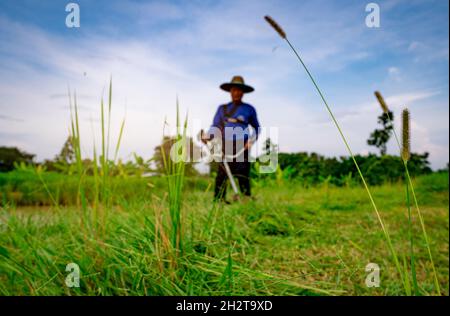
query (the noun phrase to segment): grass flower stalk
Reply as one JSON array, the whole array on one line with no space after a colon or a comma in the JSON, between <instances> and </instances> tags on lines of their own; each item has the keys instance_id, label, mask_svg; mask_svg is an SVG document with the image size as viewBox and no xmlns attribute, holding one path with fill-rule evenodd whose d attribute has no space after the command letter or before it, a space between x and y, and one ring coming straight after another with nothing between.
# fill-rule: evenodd
<instances>
[{"instance_id":1,"label":"grass flower stalk","mask_svg":"<svg viewBox=\"0 0 450 316\"><path fill-rule=\"evenodd\" d=\"M405 179L406 193L406 198L408 214L408 227L410 243L410 261L412 278L414 290L414 294L417 295L419 294L415 265L414 248L414 239L412 229L412 221L410 201L409 185L407 179ZM410 157L410 125L409 123L410 117L408 109L404 109L402 113L402 158L406 165Z\"/></svg>"},{"instance_id":2,"label":"grass flower stalk","mask_svg":"<svg viewBox=\"0 0 450 316\"><path fill-rule=\"evenodd\" d=\"M433 257L431 251L428 235L426 231L425 223L419 207L418 201L417 199L412 181L407 164L407 160L403 159L403 147L400 143L399 138L394 127L393 131L396 142L400 151L404 167L408 185L414 201L415 206L419 219L427 250L428 256L430 260L433 272L433 276L435 288L438 295L442 294L441 293L440 286L436 269L434 263ZM376 91L375 95L379 102L384 112L387 113L389 119L391 119L389 116L389 110L385 101L380 92ZM410 148L410 140L408 146Z\"/></svg>"},{"instance_id":3,"label":"grass flower stalk","mask_svg":"<svg viewBox=\"0 0 450 316\"><path fill-rule=\"evenodd\" d=\"M334 115L324 96L309 70L296 50L287 38L286 34L278 24L269 16L265 16L265 19L275 30L288 44L302 65L308 75L321 98L325 106L338 130L352 159L361 178L365 188L368 194L373 207L384 234L386 240L402 282L406 290L406 286L401 267L396 253L392 244L390 236L386 227L385 226L365 179L362 173L351 149L343 133L341 128Z\"/></svg>"}]
</instances>

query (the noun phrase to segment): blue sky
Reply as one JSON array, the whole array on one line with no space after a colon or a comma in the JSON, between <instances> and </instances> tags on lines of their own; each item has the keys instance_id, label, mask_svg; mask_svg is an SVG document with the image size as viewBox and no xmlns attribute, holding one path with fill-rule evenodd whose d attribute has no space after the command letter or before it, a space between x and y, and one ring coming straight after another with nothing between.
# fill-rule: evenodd
<instances>
[{"instance_id":1,"label":"blue sky","mask_svg":"<svg viewBox=\"0 0 450 316\"><path fill-rule=\"evenodd\" d=\"M113 137L117 135L121 119L126 114L127 121L120 156L130 160L132 151L149 158L153 153L153 148L161 141L164 118L174 123L176 95L183 112L188 111L192 126L208 128L218 105L228 101L230 97L217 87L239 73L256 90L243 99L256 107L261 125L268 127L277 127L280 150L285 152L312 151L329 156L346 155L345 147L313 86L288 47L264 21L262 16L269 14L281 24L322 88L354 151L363 154L377 150L365 144L370 132L376 128L380 109L373 94L375 90L381 91L393 111L398 130L401 110L408 106L412 119L412 152L429 152L433 169L445 167L449 156L449 83L448 0L374 1L380 6L381 28L368 28L365 24L367 1L113 1L73 1L80 5L81 28L67 28L65 6L70 1L1 1L0 8L0 145L15 146L36 154L38 160L52 157L58 153L68 133L69 116L67 86L76 89L81 109L83 145L85 156L91 153L93 133L98 141L100 99L111 74L113 78ZM397 153L395 142L390 140L388 153Z\"/></svg>"}]
</instances>

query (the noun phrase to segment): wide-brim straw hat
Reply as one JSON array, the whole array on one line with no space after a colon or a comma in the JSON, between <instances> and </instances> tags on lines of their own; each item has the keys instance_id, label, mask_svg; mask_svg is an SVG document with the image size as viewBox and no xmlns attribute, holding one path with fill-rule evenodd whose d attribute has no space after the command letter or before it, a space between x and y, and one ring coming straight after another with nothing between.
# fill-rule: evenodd
<instances>
[{"instance_id":1,"label":"wide-brim straw hat","mask_svg":"<svg viewBox=\"0 0 450 316\"><path fill-rule=\"evenodd\" d=\"M244 93L249 93L255 90L254 89L254 88L248 85L246 85L242 76L234 76L231 81L232 82L227 83L223 83L220 87L221 89L229 92L230 91L232 87L237 87L241 89Z\"/></svg>"}]
</instances>

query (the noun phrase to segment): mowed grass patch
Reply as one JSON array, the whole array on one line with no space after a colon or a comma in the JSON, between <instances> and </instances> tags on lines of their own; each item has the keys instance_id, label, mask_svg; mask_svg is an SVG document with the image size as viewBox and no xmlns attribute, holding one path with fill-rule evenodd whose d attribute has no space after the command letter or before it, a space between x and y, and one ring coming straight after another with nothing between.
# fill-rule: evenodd
<instances>
[{"instance_id":1,"label":"mowed grass patch","mask_svg":"<svg viewBox=\"0 0 450 316\"><path fill-rule=\"evenodd\" d=\"M80 227L81 210L75 207L24 209L4 206L1 213L0 240L0 277L1 295L404 295L403 289L377 219L371 210L371 205L363 188L309 187L286 183L276 186L255 187L255 200L227 205L215 205L211 203L211 192L186 187L183 205L185 251L177 261L177 269L171 267L170 256L158 250L155 238L155 211L159 211L163 217L168 217L165 193L156 191L151 196L133 196L115 205L111 210L103 240L90 237ZM419 202L423 201L422 212L428 232L442 293L448 295L448 205L443 195L449 192L443 180L448 175L442 174L439 179L419 178L416 182ZM391 233L394 246L399 255L408 254L409 249L406 201L399 197L403 187L401 183L373 187L373 194L379 205L380 211ZM413 218L417 279L422 291L431 295L433 284L425 243L422 239L417 218ZM72 262L78 264L81 272L80 288L69 288L65 285L66 265ZM380 288L368 288L365 284L366 273L365 268L369 262L380 265ZM440 183L432 188L428 185L430 181Z\"/></svg>"}]
</instances>

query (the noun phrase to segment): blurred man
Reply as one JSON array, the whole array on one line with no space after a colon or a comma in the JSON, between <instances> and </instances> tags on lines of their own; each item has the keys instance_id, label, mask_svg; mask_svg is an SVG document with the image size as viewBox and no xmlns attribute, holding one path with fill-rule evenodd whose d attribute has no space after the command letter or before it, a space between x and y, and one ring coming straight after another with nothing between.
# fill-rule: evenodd
<instances>
[{"instance_id":1,"label":"blurred man","mask_svg":"<svg viewBox=\"0 0 450 316\"><path fill-rule=\"evenodd\" d=\"M220 130L220 134L223 153L227 155L234 155L244 148L243 153L231 161L227 160L232 174L238 180L241 193L246 196L251 197L249 151L253 142L257 140L260 126L257 117L256 111L252 105L242 102L243 94L255 91L252 87L245 84L243 77L239 76L234 76L230 82L222 84L220 88L230 93L231 98L231 102L219 106L216 113L211 127L208 132L201 137L204 143L219 135L215 135L215 131ZM214 199L217 201L222 201L228 204L229 202L225 199L226 193L227 176L224 164L221 161L218 166L218 171L215 183ZM250 133L249 126L253 127L253 133Z\"/></svg>"}]
</instances>

